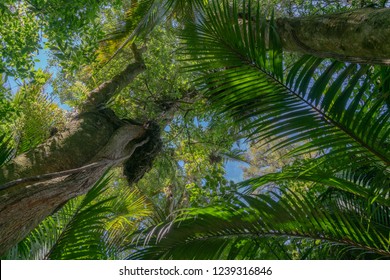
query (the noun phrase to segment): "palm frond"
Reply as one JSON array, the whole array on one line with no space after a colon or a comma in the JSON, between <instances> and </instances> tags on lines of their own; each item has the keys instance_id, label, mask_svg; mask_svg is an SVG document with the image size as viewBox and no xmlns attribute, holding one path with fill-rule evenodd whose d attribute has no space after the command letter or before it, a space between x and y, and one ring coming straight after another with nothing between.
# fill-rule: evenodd
<instances>
[{"instance_id":1,"label":"palm frond","mask_svg":"<svg viewBox=\"0 0 390 280\"><path fill-rule=\"evenodd\" d=\"M343 171L337 172L338 166L332 168L328 164L327 168L323 168L316 160L309 160L309 162L296 164L290 167L286 168L281 172L267 174L263 176L249 179L239 183L240 187L245 188L248 193L258 190L272 183L279 185L284 182L299 182L314 186L321 186L326 189L328 188L335 189L345 192L365 200L367 204L376 201L390 208L390 190L389 186L390 182L390 177L386 170L377 168L374 166L366 166L360 169L343 167Z\"/></svg>"},{"instance_id":2,"label":"palm frond","mask_svg":"<svg viewBox=\"0 0 390 280\"><path fill-rule=\"evenodd\" d=\"M222 151L221 155L225 160L226 161L234 161L238 163L249 164L251 163L246 159L245 158L243 150L235 148L234 148L229 151L223 152Z\"/></svg>"},{"instance_id":3,"label":"palm frond","mask_svg":"<svg viewBox=\"0 0 390 280\"><path fill-rule=\"evenodd\" d=\"M341 156L353 158L357 162L370 162L387 167L390 163L389 143L390 127L390 114L384 99L377 98L379 89L370 83L372 76L379 76L371 67L325 60L306 56L294 64L285 80L283 74L283 61L278 37L275 31L272 15L269 21L265 15L261 15L259 5L254 12L251 8L251 1L239 12L237 2L233 0L233 7L225 0L222 5L214 4L206 13L201 22L193 25L187 29L183 36L185 53L198 62L188 70L203 73L196 82L209 98L210 102L223 113L228 113L243 125L243 130L251 137L261 141L269 138L275 140L285 138L274 149L281 148L287 145L301 145L294 151L295 155L311 152L326 153L326 158ZM244 13L250 20L244 20L239 17Z\"/></svg>"},{"instance_id":4,"label":"palm frond","mask_svg":"<svg viewBox=\"0 0 390 280\"><path fill-rule=\"evenodd\" d=\"M130 258L171 259L193 259L250 258L254 256L261 257L261 252L266 249L263 239L270 241L269 237L276 238L281 246L288 252L291 240L299 240L307 242L317 241L317 246L311 246L311 250L319 252L328 246L339 246L345 249L358 251L361 258L366 256L378 258L390 258L389 233L390 226L388 223L379 225L355 213L344 213L344 209L335 204L331 205L321 206L317 200L306 195L302 196L286 191L282 191L271 195L242 196L235 200L229 207L222 205L191 211L174 222L156 227L141 237L138 242L145 242L147 246L134 253ZM328 258L318 254L317 258ZM284 243L280 242L284 237Z\"/></svg>"},{"instance_id":5,"label":"palm frond","mask_svg":"<svg viewBox=\"0 0 390 280\"><path fill-rule=\"evenodd\" d=\"M13 149L9 147L10 138L7 138L7 136L3 134L4 135L0 135L0 166L4 165L11 157Z\"/></svg>"},{"instance_id":6,"label":"palm frond","mask_svg":"<svg viewBox=\"0 0 390 280\"><path fill-rule=\"evenodd\" d=\"M96 198L100 196L106 189L111 178L110 176L101 178L94 186L83 198L80 203L74 211L71 217L62 230L55 242L46 256L47 259L106 259L105 252L105 248L102 237L107 219L111 212L111 208L109 204L114 198L110 197L96 201Z\"/></svg>"},{"instance_id":7,"label":"palm frond","mask_svg":"<svg viewBox=\"0 0 390 280\"><path fill-rule=\"evenodd\" d=\"M330 188L320 196L319 199L322 205L326 206L328 204L332 206L336 203L337 207L345 209L345 212L351 212L357 214L374 223L378 225L390 225L390 207L387 205L380 202L377 202L375 198L369 200L362 198L348 192L333 188Z\"/></svg>"},{"instance_id":8,"label":"palm frond","mask_svg":"<svg viewBox=\"0 0 390 280\"><path fill-rule=\"evenodd\" d=\"M195 17L198 12L206 5L206 1L202 0L155 0L141 0L136 2L126 15L125 23L117 27L112 33L107 36L106 40L124 40L111 57L108 62L112 60L126 46L137 38L144 37L148 34L166 18L174 17L185 17L183 18Z\"/></svg>"},{"instance_id":9,"label":"palm frond","mask_svg":"<svg viewBox=\"0 0 390 280\"><path fill-rule=\"evenodd\" d=\"M149 217L153 214L150 207L149 203L147 203L146 198L137 191L126 187L126 189L114 190L115 198L111 203L111 210L112 212L108 218L105 227L105 232L102 237L106 245L106 254L109 259L120 259L126 249L126 245L128 244L128 236L138 228L140 223L146 223L147 217Z\"/></svg>"}]
</instances>

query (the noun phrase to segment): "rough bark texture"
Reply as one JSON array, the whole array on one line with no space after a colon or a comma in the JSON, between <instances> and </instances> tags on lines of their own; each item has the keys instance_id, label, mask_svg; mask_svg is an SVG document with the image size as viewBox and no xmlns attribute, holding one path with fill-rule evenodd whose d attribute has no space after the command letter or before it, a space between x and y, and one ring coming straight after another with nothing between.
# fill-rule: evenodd
<instances>
[{"instance_id":1,"label":"rough bark texture","mask_svg":"<svg viewBox=\"0 0 390 280\"><path fill-rule=\"evenodd\" d=\"M137 74L143 71L145 67L137 49L133 46L135 57L135 62L126 67L126 69L110 80L104 83L90 93L81 113L67 125L67 129L56 135L35 149L17 157L8 164L0 169L0 256L22 239L45 218L70 199L87 192L100 177L110 168L130 160L136 149L153 140L149 135L147 126L134 124L118 119L110 109L102 109L105 103L135 78ZM150 156L146 153L140 154L146 157Z\"/></svg>"},{"instance_id":2,"label":"rough bark texture","mask_svg":"<svg viewBox=\"0 0 390 280\"><path fill-rule=\"evenodd\" d=\"M80 165L81 166L91 163L88 167L81 168L68 175L62 176L34 184L26 183L19 184L2 190L0 198L0 255L3 253L23 238L46 217L55 211L59 206L64 204L70 199L79 195L86 193L101 176L111 167L119 164L129 157L137 146L137 142L131 142L140 138L146 132L143 127L131 125L124 125L115 131L110 139L103 145L99 149L98 145L93 145L99 152L90 158L84 158L85 162ZM79 153L78 156L74 156L75 162L73 167L79 166L78 162L84 157ZM76 131L77 136L82 137L82 132ZM63 152L72 154L72 149L63 151ZM28 174L30 175L35 174L35 168L33 173ZM51 171L57 171L51 167ZM87 145L90 149L92 145ZM72 165L69 163L68 168Z\"/></svg>"},{"instance_id":3,"label":"rough bark texture","mask_svg":"<svg viewBox=\"0 0 390 280\"><path fill-rule=\"evenodd\" d=\"M359 63L390 65L390 8L379 9L371 8L365 8L357 10L321 16L316 16L301 18L283 18L277 19L277 31L281 39L284 50L310 54L319 57L328 58Z\"/></svg>"},{"instance_id":4,"label":"rough bark texture","mask_svg":"<svg viewBox=\"0 0 390 280\"><path fill-rule=\"evenodd\" d=\"M68 124L66 130L53 137L35 149L19 156L6 166L0 169L0 184L22 178L31 177L44 174L66 170L82 166L91 160L95 155L97 150L104 146L108 141L113 133L118 127L107 119L103 114L96 111L84 113L79 116Z\"/></svg>"}]
</instances>

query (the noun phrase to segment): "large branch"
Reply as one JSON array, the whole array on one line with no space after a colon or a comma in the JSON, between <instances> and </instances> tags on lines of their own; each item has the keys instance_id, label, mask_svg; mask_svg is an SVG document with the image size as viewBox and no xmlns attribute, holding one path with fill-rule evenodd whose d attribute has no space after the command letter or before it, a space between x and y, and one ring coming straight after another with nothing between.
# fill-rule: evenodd
<instances>
[{"instance_id":1,"label":"large branch","mask_svg":"<svg viewBox=\"0 0 390 280\"><path fill-rule=\"evenodd\" d=\"M346 61L358 63L390 65L390 8L379 9L369 8L364 8L351 11L326 15L314 16L298 18L281 18L277 19L277 32L281 39L284 50L310 54L318 57L329 58L333 58L342 61Z\"/></svg>"},{"instance_id":2,"label":"large branch","mask_svg":"<svg viewBox=\"0 0 390 280\"><path fill-rule=\"evenodd\" d=\"M100 107L108 102L113 96L119 92L131 82L139 73L143 72L146 68L143 60L141 55L144 50L142 49L138 49L133 43L131 47L133 52L135 61L134 63L130 64L120 73L110 80L103 83L98 87L89 93L87 99L84 103L82 109L84 111L90 111Z\"/></svg>"}]
</instances>

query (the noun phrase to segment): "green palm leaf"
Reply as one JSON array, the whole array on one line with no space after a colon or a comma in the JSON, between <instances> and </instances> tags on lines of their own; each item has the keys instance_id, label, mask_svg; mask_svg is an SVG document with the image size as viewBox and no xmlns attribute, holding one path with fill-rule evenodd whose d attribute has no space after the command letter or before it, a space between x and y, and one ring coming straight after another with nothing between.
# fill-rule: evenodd
<instances>
[{"instance_id":1,"label":"green palm leaf","mask_svg":"<svg viewBox=\"0 0 390 280\"><path fill-rule=\"evenodd\" d=\"M278 245L284 247L284 252L288 252L290 243L298 241L314 242L310 252L300 256L307 257L314 254L318 258L341 258L351 256L342 253L341 247L350 253L355 250L361 258L390 258L390 252L389 233L390 225L387 220L382 219L382 224L370 220L356 212L351 211L345 212L345 207L335 204L320 205L317 200L306 195L302 196L286 191L269 195L243 196L233 201L230 207L222 205L191 211L177 220L173 223L160 225L138 239L145 242L147 246L135 252L129 258L172 259L209 259L262 258L262 251L267 249L266 242L270 243L273 237L272 247ZM328 253L337 247L336 253L330 256L322 255L324 251Z\"/></svg>"},{"instance_id":2,"label":"green palm leaf","mask_svg":"<svg viewBox=\"0 0 390 280\"><path fill-rule=\"evenodd\" d=\"M184 44L184 53L190 56L199 63L188 70L201 72L202 76L196 82L209 98L212 104L222 112L227 112L243 124L243 130L252 137L260 141L269 138L274 140L285 138L275 149L290 145L301 145L293 154L313 152L326 153L326 158L345 156L354 157L356 162L370 162L384 166L390 165L390 156L388 147L390 130L389 112L384 99L376 98L380 94L378 88L371 84L372 76L377 77L383 72L382 68L378 71L372 67L326 61L306 56L294 64L285 81L283 77L283 63L279 41L273 27L273 18L267 21L265 16L260 14L260 7L252 11L250 2L239 11L237 1L233 1L233 7L226 0L222 5L215 4L207 11L201 22L188 28L183 36ZM243 14L253 20L244 20L239 16Z\"/></svg>"},{"instance_id":3,"label":"green palm leaf","mask_svg":"<svg viewBox=\"0 0 390 280\"><path fill-rule=\"evenodd\" d=\"M163 19L175 17L184 18L194 18L207 3L207 1L201 0L139 0L134 3L131 9L128 10L123 24L119 24L114 30L107 35L105 40L123 40L123 42L111 57L107 63L113 59L122 49L137 38L146 36L157 26L162 23Z\"/></svg>"},{"instance_id":4,"label":"green palm leaf","mask_svg":"<svg viewBox=\"0 0 390 280\"><path fill-rule=\"evenodd\" d=\"M6 135L0 135L0 166L4 164L10 160L12 153L13 150L9 147L10 138L7 139Z\"/></svg>"},{"instance_id":5,"label":"green palm leaf","mask_svg":"<svg viewBox=\"0 0 390 280\"><path fill-rule=\"evenodd\" d=\"M295 182L308 184L314 186L320 186L327 188L335 189L349 193L366 201L368 206L374 201L378 202L390 208L390 177L386 170L380 169L375 166L371 166L367 165L361 168L345 168L346 164L341 161L333 166L329 165L325 168L315 160L309 160L307 162L296 164L291 167L285 168L282 172L276 173L272 173L256 178L252 178L238 184L242 187L246 189L248 193L261 189L271 183L279 185L283 183ZM343 171L337 171L339 164L343 165Z\"/></svg>"},{"instance_id":6,"label":"green palm leaf","mask_svg":"<svg viewBox=\"0 0 390 280\"><path fill-rule=\"evenodd\" d=\"M100 196L106 189L110 180L110 176L100 179L91 190L85 195L74 210L68 212L72 215L68 219L68 221L61 230L60 234L46 256L47 259L105 259L105 252L103 244L102 235L108 215L112 212L109 204L114 197L110 197L96 201L96 198Z\"/></svg>"},{"instance_id":7,"label":"green palm leaf","mask_svg":"<svg viewBox=\"0 0 390 280\"><path fill-rule=\"evenodd\" d=\"M131 189L126 186L126 189L114 190L115 199L110 202L111 213L106 221L104 234L101 237L104 241L107 258L112 259L121 259L129 242L129 235L136 230L140 223L147 223L147 217L151 217L152 213L151 209L144 196L140 196L139 192Z\"/></svg>"}]
</instances>

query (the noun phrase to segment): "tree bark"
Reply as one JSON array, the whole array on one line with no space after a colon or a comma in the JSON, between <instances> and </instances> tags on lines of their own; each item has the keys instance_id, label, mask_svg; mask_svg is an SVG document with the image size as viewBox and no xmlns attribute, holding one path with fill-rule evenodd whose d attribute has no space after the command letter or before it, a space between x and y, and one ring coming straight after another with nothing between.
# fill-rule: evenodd
<instances>
[{"instance_id":1,"label":"tree bark","mask_svg":"<svg viewBox=\"0 0 390 280\"><path fill-rule=\"evenodd\" d=\"M70 199L85 193L105 174L107 170L130 159L136 149L149 142L147 126L137 125L118 119L113 112L108 109L102 109L105 103L128 84L140 73L145 70L145 66L137 49L133 46L135 57L135 62L126 67L126 69L109 81L104 83L90 93L81 113L67 125L66 130L59 133L32 151L19 155L8 164L0 169L0 256L22 239L45 218Z\"/></svg>"},{"instance_id":2,"label":"tree bark","mask_svg":"<svg viewBox=\"0 0 390 280\"><path fill-rule=\"evenodd\" d=\"M82 166L65 175L58 172L58 176L48 180L43 180L37 183L25 182L12 186L1 191L0 216L0 255L4 253L15 244L23 238L45 218L70 199L79 195L86 193L93 185L98 180L102 177L108 169L121 163L132 155L134 151L139 145L144 143L130 142L138 139L145 133L145 129L141 126L129 125L125 125L114 131L112 137L99 150L91 159L85 158L86 162L81 164ZM79 166L79 162L83 155L77 154L73 163L75 167ZM42 173L48 172L49 165L41 165ZM72 154L74 149L69 148L68 150L63 150L63 154ZM82 130L77 130L75 134L81 138L83 134ZM48 157L48 164L53 158ZM55 171L51 166L50 171ZM39 169L33 170L39 173ZM98 144L93 146L99 148ZM87 145L81 145L83 148ZM67 168L70 168L70 162Z\"/></svg>"},{"instance_id":3,"label":"tree bark","mask_svg":"<svg viewBox=\"0 0 390 280\"><path fill-rule=\"evenodd\" d=\"M317 57L328 58L333 58L342 61L347 61L357 63L390 65L390 8L377 9L373 8L364 8L351 11L326 15L314 16L299 18L280 18L276 20L276 30L280 37L284 50L289 51L309 54Z\"/></svg>"}]
</instances>

